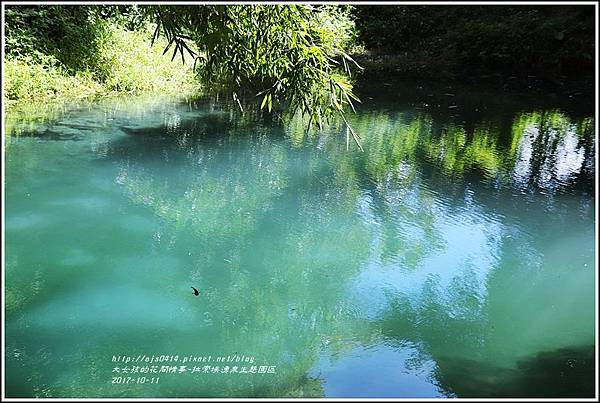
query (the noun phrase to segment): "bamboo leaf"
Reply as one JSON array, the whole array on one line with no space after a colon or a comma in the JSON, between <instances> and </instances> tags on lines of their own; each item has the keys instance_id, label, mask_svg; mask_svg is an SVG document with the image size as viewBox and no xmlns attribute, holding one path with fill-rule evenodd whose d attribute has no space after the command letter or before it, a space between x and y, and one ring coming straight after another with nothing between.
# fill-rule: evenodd
<instances>
[{"instance_id":1,"label":"bamboo leaf","mask_svg":"<svg viewBox=\"0 0 600 403\"><path fill-rule=\"evenodd\" d=\"M266 94L263 98L263 100L261 104L260 109L263 109L267 102L268 96L270 94Z\"/></svg>"}]
</instances>

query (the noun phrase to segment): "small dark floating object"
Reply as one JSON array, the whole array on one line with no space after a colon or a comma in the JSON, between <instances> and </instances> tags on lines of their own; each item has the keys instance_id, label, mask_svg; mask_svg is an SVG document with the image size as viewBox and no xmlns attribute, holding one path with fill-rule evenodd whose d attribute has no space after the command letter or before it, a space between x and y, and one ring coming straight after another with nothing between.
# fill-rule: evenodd
<instances>
[{"instance_id":1,"label":"small dark floating object","mask_svg":"<svg viewBox=\"0 0 600 403\"><path fill-rule=\"evenodd\" d=\"M195 297L196 296L200 295L199 294L199 291L194 287L192 286L191 288L193 289Z\"/></svg>"}]
</instances>

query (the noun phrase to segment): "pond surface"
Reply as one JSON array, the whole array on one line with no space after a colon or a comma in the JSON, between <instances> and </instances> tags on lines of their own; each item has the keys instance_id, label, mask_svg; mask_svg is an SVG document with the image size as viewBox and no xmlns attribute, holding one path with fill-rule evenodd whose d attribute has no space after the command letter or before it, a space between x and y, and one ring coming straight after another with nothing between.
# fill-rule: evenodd
<instances>
[{"instance_id":1,"label":"pond surface","mask_svg":"<svg viewBox=\"0 0 600 403\"><path fill-rule=\"evenodd\" d=\"M362 138L362 153L351 140L346 150L346 128L338 124L320 133L306 134L300 118L284 123L239 113L229 105L208 100L133 99L74 106L36 123L13 116L6 141L6 391L8 397L227 397L232 396L421 397L594 396L595 187L593 104L563 109L553 98L527 97L450 85L379 80L359 88L363 102L349 121Z\"/></svg>"}]
</instances>

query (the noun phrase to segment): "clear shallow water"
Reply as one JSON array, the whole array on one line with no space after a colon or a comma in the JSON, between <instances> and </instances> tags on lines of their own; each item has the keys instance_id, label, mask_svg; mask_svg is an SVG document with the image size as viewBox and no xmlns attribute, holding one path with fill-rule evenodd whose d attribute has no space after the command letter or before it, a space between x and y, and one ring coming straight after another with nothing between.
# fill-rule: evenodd
<instances>
[{"instance_id":1,"label":"clear shallow water","mask_svg":"<svg viewBox=\"0 0 600 403\"><path fill-rule=\"evenodd\" d=\"M22 124L16 117L7 129L21 136L6 138L6 396L78 397L89 396L213 397L242 396L412 397L471 396L592 396L594 387L594 124L591 112L556 109L551 105L450 87L382 82L362 89L364 104L350 122L363 138L364 154L351 145L346 152L345 127L338 126L318 135L305 135L299 119L285 125L240 115L227 105L209 102L135 99L67 108L44 122ZM152 356L178 356L178 362L143 363ZM163 365L177 366L177 373L161 373ZM139 363L112 362L125 355ZM212 361L191 363L194 356ZM191 286L201 291L195 298Z\"/></svg>"}]
</instances>

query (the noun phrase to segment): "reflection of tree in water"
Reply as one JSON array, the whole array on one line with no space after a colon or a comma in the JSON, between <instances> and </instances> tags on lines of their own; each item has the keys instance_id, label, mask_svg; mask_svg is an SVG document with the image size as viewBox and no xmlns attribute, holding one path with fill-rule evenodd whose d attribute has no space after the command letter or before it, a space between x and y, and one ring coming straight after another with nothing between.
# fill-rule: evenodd
<instances>
[{"instance_id":1,"label":"reflection of tree in water","mask_svg":"<svg viewBox=\"0 0 600 403\"><path fill-rule=\"evenodd\" d=\"M513 139L511 150L514 167L513 179L516 186L523 188L534 186L551 192L578 182L582 186L589 186L593 177L594 144L593 119L588 117L577 122L572 122L564 115L556 110L549 112L537 112L521 115L515 122L513 129Z\"/></svg>"},{"instance_id":2,"label":"reflection of tree in water","mask_svg":"<svg viewBox=\"0 0 600 403\"><path fill-rule=\"evenodd\" d=\"M436 374L438 382L445 390L461 397L483 397L514 398L518 397L527 398L537 397L548 398L575 398L594 397L595 366L594 345L569 348L561 348L550 351L543 351L523 360L519 361L517 367L509 369L475 360L440 357L437 361L439 369Z\"/></svg>"},{"instance_id":3,"label":"reflection of tree in water","mask_svg":"<svg viewBox=\"0 0 600 403\"><path fill-rule=\"evenodd\" d=\"M427 188L436 189L435 203L451 196L454 210L469 207L471 196L455 183L482 180L472 176L472 171L481 171L493 186L479 188L474 196L476 204L487 206L481 210L497 212L502 219L501 233L490 238L493 252L500 258L490 269L491 276L484 285L474 273L457 273L447 288L439 290L434 279L427 281L420 293L421 302L415 307L414 302L400 294L395 295L381 322L382 337L416 343L438 363L439 372L447 378L465 376L464 381L453 387L452 382L441 381L443 388L465 396L478 395L470 391L485 390L486 383L477 377L478 371L462 371L453 364L472 356L472 366L483 368L503 353L498 350L498 336L524 345L505 355L503 364L494 367L496 387L490 388L489 396L523 395L548 396L555 392L559 396L589 395L591 363L583 364L587 384L575 382L569 390L569 381L560 382L543 392L536 385L553 382L563 358L578 359L579 352L565 347L555 360L552 353L535 358L523 356L538 346L560 344L561 335L571 332L578 336L568 337L575 345L587 343L586 335L593 334L591 311L577 312L577 319L561 321L582 306L588 306L592 288L582 289L587 274L574 269L593 259L593 253L575 257L560 256L558 244L547 244L555 234L562 233L562 243L586 245L593 236L586 224L593 214L583 197L580 212L563 211L553 205L558 202L534 191L567 191L579 182L589 188L593 174L593 122L587 119L572 124L564 114L523 114L514 121L511 140L498 141L497 123L482 123L470 133L451 122L436 134L422 117L392 120L389 114L358 115L353 123L360 133L367 133L363 140L366 157L352 156L353 175L367 177L360 185L379 197L383 208L372 202L370 220L378 221L392 236L404 233L406 227L416 222L429 237L418 242L429 246L429 254L445 249L436 230L435 214L427 213ZM532 193L529 198L507 201L502 195L511 192L514 177L521 173L515 165L524 162L534 168L526 171L527 187ZM539 218L533 225L550 236L534 240L525 233L521 234L519 218L524 212ZM545 133L533 151L524 159L521 151L528 142L528 131ZM549 307L546 299L526 302L533 286L536 295L545 295L541 288L551 289L556 306ZM412 204L411 192L420 194L420 198L414 205L420 207L426 221L405 214ZM511 317L496 323L507 303L513 306ZM405 242L389 254L395 257L412 248ZM522 369L548 365L536 375L528 374ZM327 151L344 162L335 165L348 169L347 158ZM566 270L548 274L546 268L555 265ZM564 329L564 323L577 322L576 329ZM506 247L519 251L518 256L504 253ZM552 277L565 276L565 282L554 284ZM483 294L473 293L482 287L488 290ZM416 270L422 267L420 258L414 265ZM462 387L471 380L472 390ZM527 391L527 381L536 384ZM438 168L430 168L427 161L433 162ZM512 368L516 358L520 369ZM517 303L530 304L526 310ZM567 232L563 227L567 222L571 226ZM409 267L405 259L400 267ZM554 320L540 311L555 316ZM503 392L502 383L509 383ZM512 143L510 150L502 148Z\"/></svg>"},{"instance_id":4,"label":"reflection of tree in water","mask_svg":"<svg viewBox=\"0 0 600 403\"><path fill-rule=\"evenodd\" d=\"M222 343L237 345L242 339L259 351L270 349L274 355L287 358L289 366L280 382L289 389L299 388L284 382L302 378L326 342L334 350L350 348L348 333L365 341L379 337L379 330L359 330L360 319L346 300L344 286L372 253L372 237L379 233L383 240L378 247L381 260L418 270L426 257L445 248L432 206L452 194L452 187L466 180L476 171L509 187L513 168L526 131L545 123L529 117L516 120L510 151L503 149L494 123L484 122L467 133L460 125L449 124L434 132L430 121L422 115L410 120L379 113L375 115L358 115L353 123L358 131L369 134L364 138L365 154L346 152L333 135L318 143L326 150L326 159L320 158L318 153L295 153L270 141L225 135L228 147L222 147L217 139L198 141L198 127L178 126L177 141L162 142L155 151L169 156L169 148L185 157L178 170L169 172L167 157L164 166L152 172L129 158L118 179L134 202L149 206L165 223L170 244L184 249L199 241L222 245L228 252L225 263L217 248L197 259L201 267L220 267L213 274L201 268L199 275L216 285L209 295L213 320L220 320L219 335ZM425 283L418 306L394 296L386 317L380 324L384 337L412 339L437 361L441 384L455 361L475 355L472 365L485 365L485 336L490 324L486 318L486 301L472 291L484 286L477 275L467 272L456 275L446 291L438 289L434 280ZM308 140L297 121L287 133L297 147ZM237 385L238 390L259 390L267 396L272 392L255 385ZM536 153L555 153L557 140ZM443 387L451 393L469 394L450 384ZM178 189L177 176L195 175L193 181L184 180ZM453 204L465 204L464 195L455 194ZM246 153L231 153L237 147L248 147ZM217 304L217 298L228 300L228 304ZM224 127L216 131L233 132L232 128ZM482 199L485 194L476 196L480 202L494 202ZM168 182L156 180L170 174ZM539 168L529 172L533 178ZM442 194L431 193L430 186ZM353 214L357 209L362 221Z\"/></svg>"},{"instance_id":5,"label":"reflection of tree in water","mask_svg":"<svg viewBox=\"0 0 600 403\"><path fill-rule=\"evenodd\" d=\"M223 346L239 352L260 352L265 360L280 367L275 378L210 378L200 386L189 379L171 382L162 392L192 396L245 396L322 395L321 383L306 376L325 346L335 354L385 339L397 345L410 340L424 354L414 362L431 357L437 362L437 381L445 391L467 397L489 387L491 397L511 392L504 382L510 382L520 394L528 389L520 384L537 364L549 369L556 356L532 360L519 370L508 366L487 368L497 336L510 330L510 320L490 334L497 308L515 288L508 269L514 257L501 254L507 233L521 245L523 263L517 266L517 279L527 278L527 263L538 262L543 245L519 232L518 213L523 204L503 201L495 187L510 191L518 164L523 161L529 132L553 129L534 144L525 178L535 178L543 170L555 171L560 158L536 159L535 155L547 153L557 155L562 140L576 132L577 146L563 146L567 154L586 150L581 169L593 170L589 163L593 145L590 121L573 124L564 116L524 115L515 120L511 142L498 137L501 123L490 121L475 123L472 129L456 122L434 122L427 116L389 113L359 113L351 123L362 136L365 153L347 152L340 136L333 131L316 137L307 137L297 119L284 128L259 125L224 113L199 115L192 119L172 117L163 125L149 128L125 128L129 135L109 144L105 159L120 165L116 181L130 200L149 209L161 224L152 241L156 252L188 256L190 264L162 273L161 281L170 284L200 282L203 294L202 312L197 312L203 329L155 329L150 337L145 331L131 332L131 340L148 340L148 344L183 353L224 353ZM426 279L415 300L392 290L385 295L387 306L374 318L365 318L349 290L369 262L384 265L394 271L419 272L428 260L447 251L440 213L459 217L463 209L489 223L482 212L492 211L505 218L488 232L489 250L499 253L482 277L475 266L452 274L450 284L441 287L434 276ZM107 372L105 357L94 356L97 346L82 347L81 363L90 356L98 381ZM568 186L580 171L567 169L558 186ZM63 392L74 395L83 393L77 378ZM198 311L196 300L186 301L185 311ZM544 180L529 179L522 183L543 188ZM99 342L127 346L120 337ZM33 372L41 385L52 376ZM114 394L113 388L97 388L98 395ZM554 378L560 366L548 370L546 380ZM130 388L132 394L146 395L148 389ZM280 133L284 133L296 148L288 148ZM482 180L492 186L472 188ZM521 286L518 295L528 295L526 286ZM542 221L547 211L536 211ZM193 339L202 347L189 345Z\"/></svg>"},{"instance_id":6,"label":"reflection of tree in water","mask_svg":"<svg viewBox=\"0 0 600 403\"><path fill-rule=\"evenodd\" d=\"M593 312L581 313L573 310L589 303L583 295L579 301L570 301L574 291L587 296L593 295L593 286L586 290L573 290L570 285L557 289L549 278L535 273L534 288L547 287L554 296L553 302L559 310L550 308L548 299L531 299L531 268L522 263L518 274L511 272L510 258L505 258L492 274L487 285L487 297L484 301L472 292L480 286L475 275L456 276L448 287L442 289L433 278L424 283L418 303L401 294L394 295L388 309L370 326L380 329L381 338L400 347L408 343L417 346L430 359L436 363L435 382L447 395L463 397L579 397L593 396L594 362L594 347L577 347L593 341L588 336L593 333ZM579 287L583 282L566 278L566 282ZM564 345L566 339L571 347L552 348L551 345ZM572 321L564 320L563 315L576 315ZM515 284L522 284L519 290Z\"/></svg>"},{"instance_id":7,"label":"reflection of tree in water","mask_svg":"<svg viewBox=\"0 0 600 403\"><path fill-rule=\"evenodd\" d=\"M199 396L208 392L217 395L257 395L269 396L293 392L315 394L319 390L303 391L312 381L305 379L305 374L313 364L322 345L343 346L345 334L355 334L352 328L357 321L344 298L344 283L357 271L368 246L366 230L353 214L357 186L329 174L329 168L316 158L295 154L278 145L274 139L264 140L255 134L229 136L234 130L225 124L217 125L212 121L210 126L221 138L207 138L196 122L192 129L181 122L171 141L164 142L143 136L127 138L113 147L112 158L128 157L122 161L120 173L116 179L133 202L149 207L164 224L160 236L154 237L157 248L192 252L195 270L177 273L178 278L196 279L205 284L202 297L214 329L210 338L203 338L204 350L219 352L224 348L269 353L261 359L278 364L281 372L266 383L257 378L247 382L243 378L229 385L209 381L202 390L184 383L179 389ZM183 148L178 137L193 132ZM144 162L162 158L165 162L150 167ZM143 150L138 157L127 150ZM239 146L245 152L234 152Z\"/></svg>"}]
</instances>

